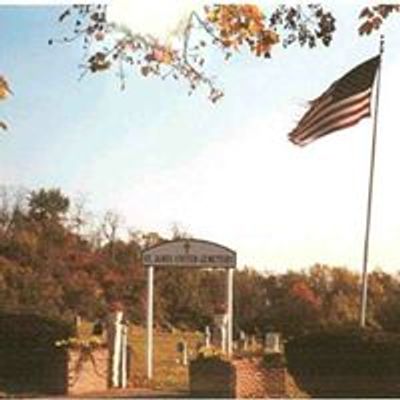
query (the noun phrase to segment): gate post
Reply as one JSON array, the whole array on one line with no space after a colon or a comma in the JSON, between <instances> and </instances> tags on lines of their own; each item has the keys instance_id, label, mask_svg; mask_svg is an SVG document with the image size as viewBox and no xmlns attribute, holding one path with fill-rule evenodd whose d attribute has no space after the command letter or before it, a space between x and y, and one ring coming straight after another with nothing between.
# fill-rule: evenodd
<instances>
[{"instance_id":1,"label":"gate post","mask_svg":"<svg viewBox=\"0 0 400 400\"><path fill-rule=\"evenodd\" d=\"M112 351L113 349L112 360L112 387L120 387L120 367L121 363L122 335L122 321L123 315L122 311L118 311L114 314L113 329L113 346Z\"/></svg>"},{"instance_id":2,"label":"gate post","mask_svg":"<svg viewBox=\"0 0 400 400\"><path fill-rule=\"evenodd\" d=\"M150 265L147 269L148 272L147 277L148 292L147 293L147 378L150 380L153 376L153 321L154 299L154 267Z\"/></svg>"},{"instance_id":3,"label":"gate post","mask_svg":"<svg viewBox=\"0 0 400 400\"><path fill-rule=\"evenodd\" d=\"M121 335L122 333L121 344L122 348L121 361L121 386L122 388L126 388L128 383L128 332L128 326L125 324L122 325L122 330Z\"/></svg>"},{"instance_id":4,"label":"gate post","mask_svg":"<svg viewBox=\"0 0 400 400\"><path fill-rule=\"evenodd\" d=\"M227 316L228 314L227 323L227 353L229 357L232 355L233 343L233 278L234 268L228 268L227 271Z\"/></svg>"}]
</instances>

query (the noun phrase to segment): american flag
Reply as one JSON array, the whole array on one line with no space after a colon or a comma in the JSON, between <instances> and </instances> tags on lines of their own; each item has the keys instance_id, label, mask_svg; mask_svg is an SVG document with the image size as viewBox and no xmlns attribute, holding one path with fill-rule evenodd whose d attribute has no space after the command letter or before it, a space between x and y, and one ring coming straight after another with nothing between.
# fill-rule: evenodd
<instances>
[{"instance_id":1,"label":"american flag","mask_svg":"<svg viewBox=\"0 0 400 400\"><path fill-rule=\"evenodd\" d=\"M376 73L380 63L380 56L376 56L368 60L354 68L338 80L333 83L321 96L310 102L310 108L305 114L299 122L297 126L289 135L289 140L295 144L300 146L304 146L313 141L332 132L349 127L356 124L362 119L371 115L371 97L373 85Z\"/></svg>"}]
</instances>

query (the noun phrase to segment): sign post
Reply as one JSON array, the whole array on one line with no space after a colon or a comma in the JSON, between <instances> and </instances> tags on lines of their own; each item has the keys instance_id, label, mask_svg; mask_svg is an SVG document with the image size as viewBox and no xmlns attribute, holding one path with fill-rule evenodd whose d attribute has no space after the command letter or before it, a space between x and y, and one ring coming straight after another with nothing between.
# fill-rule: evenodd
<instances>
[{"instance_id":1,"label":"sign post","mask_svg":"<svg viewBox=\"0 0 400 400\"><path fill-rule=\"evenodd\" d=\"M148 267L147 282L148 287L147 300L147 378L152 380L153 374L153 322L154 300L154 269L153 265Z\"/></svg>"},{"instance_id":2,"label":"sign post","mask_svg":"<svg viewBox=\"0 0 400 400\"><path fill-rule=\"evenodd\" d=\"M234 270L231 268L227 270L227 313L228 317L227 326L227 353L230 358L232 354L233 342L233 274Z\"/></svg>"},{"instance_id":3,"label":"sign post","mask_svg":"<svg viewBox=\"0 0 400 400\"><path fill-rule=\"evenodd\" d=\"M121 387L123 388L127 388L128 380L128 327L125 323L122 326L122 340L121 369Z\"/></svg>"},{"instance_id":4,"label":"sign post","mask_svg":"<svg viewBox=\"0 0 400 400\"><path fill-rule=\"evenodd\" d=\"M113 345L112 368L112 387L119 387L120 375L121 351L122 346L121 345L121 335L122 321L123 315L122 311L118 311L114 314L113 329Z\"/></svg>"},{"instance_id":5,"label":"sign post","mask_svg":"<svg viewBox=\"0 0 400 400\"><path fill-rule=\"evenodd\" d=\"M227 352L230 357L232 353L233 323L233 274L236 267L236 252L228 248L212 242L195 239L180 239L174 241L166 242L152 247L144 251L142 255L143 264L147 269L147 283L148 287L147 294L147 377L150 381L153 377L153 329L154 297L154 268L159 267L205 269L227 269L227 287L226 294L228 322L227 327Z\"/></svg>"}]
</instances>

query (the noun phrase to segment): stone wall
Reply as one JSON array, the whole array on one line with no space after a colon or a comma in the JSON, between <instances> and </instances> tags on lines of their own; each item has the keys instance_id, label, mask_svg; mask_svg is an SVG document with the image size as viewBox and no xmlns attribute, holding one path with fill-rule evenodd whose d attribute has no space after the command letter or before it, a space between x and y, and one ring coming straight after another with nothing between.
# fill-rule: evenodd
<instances>
[{"instance_id":1,"label":"stone wall","mask_svg":"<svg viewBox=\"0 0 400 400\"><path fill-rule=\"evenodd\" d=\"M101 392L108 389L109 363L109 350L105 347L100 347L90 351L79 349L68 349L68 384L67 395L79 395L92 392Z\"/></svg>"}]
</instances>

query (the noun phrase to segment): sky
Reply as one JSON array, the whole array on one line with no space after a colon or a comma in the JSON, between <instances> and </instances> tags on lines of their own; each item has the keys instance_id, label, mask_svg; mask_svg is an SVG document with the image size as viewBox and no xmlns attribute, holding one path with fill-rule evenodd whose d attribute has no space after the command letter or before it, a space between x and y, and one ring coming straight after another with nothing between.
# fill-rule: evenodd
<instances>
[{"instance_id":1,"label":"sky","mask_svg":"<svg viewBox=\"0 0 400 400\"><path fill-rule=\"evenodd\" d=\"M274 47L271 59L259 59L238 53L228 64L215 52L210 52L208 62L226 96L219 103L213 105L202 90L189 97L184 84L143 77L134 71L129 76L126 89L121 91L115 73L91 75L79 80L82 53L81 43L47 45L48 38L63 37L65 31L57 19L64 6L0 4L0 74L6 76L15 94L0 105L0 117L10 124L9 134L0 136L0 184L31 189L58 187L71 198L84 194L91 210L99 215L110 209L123 215L126 227L170 235L172 224L177 224L194 237L214 241L238 251L238 265L271 271L306 268L318 262L361 270L365 224L372 126L372 119L365 119L355 127L332 134L303 148L296 147L286 139L305 109L306 102L320 95L331 83L356 65L378 53L379 35L360 39L356 30L361 3L335 2L328 5L337 18L337 31L330 47L311 50L294 47L287 49ZM399 19L394 16L384 27L386 42L383 62L370 248L370 267L395 272L400 265L399 235L400 225L398 178L400 159L397 155L400 141L397 131L397 96L399 92L400 38L396 30ZM141 14L127 22L134 29L149 25L149 31L174 24L163 20L168 17L177 22L188 5L178 1L176 10L166 9L167 2L142 2Z\"/></svg>"}]
</instances>

